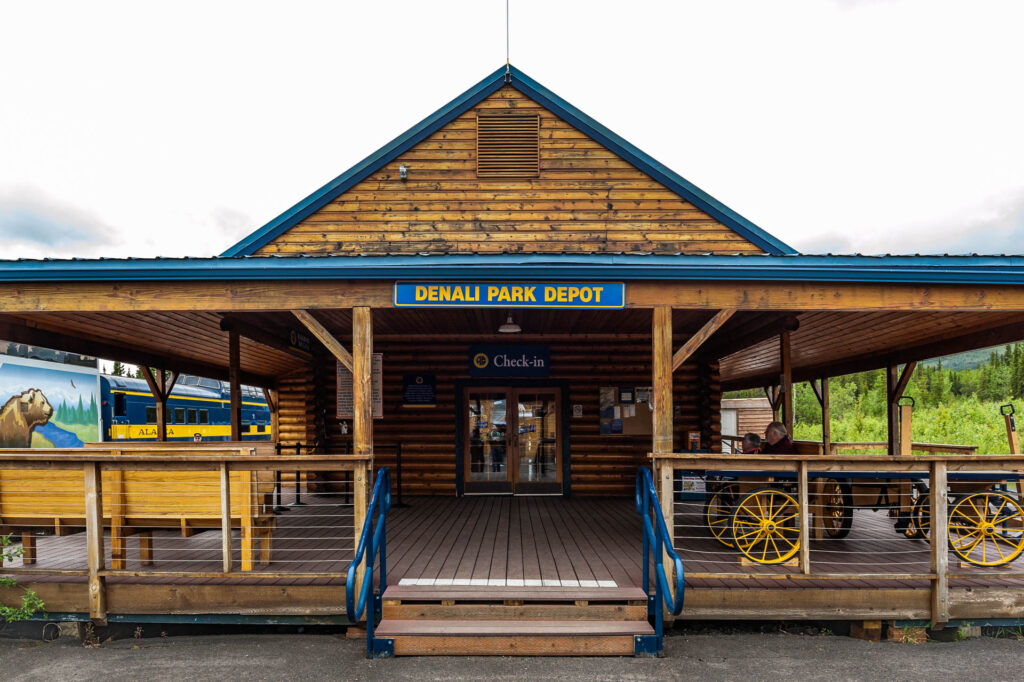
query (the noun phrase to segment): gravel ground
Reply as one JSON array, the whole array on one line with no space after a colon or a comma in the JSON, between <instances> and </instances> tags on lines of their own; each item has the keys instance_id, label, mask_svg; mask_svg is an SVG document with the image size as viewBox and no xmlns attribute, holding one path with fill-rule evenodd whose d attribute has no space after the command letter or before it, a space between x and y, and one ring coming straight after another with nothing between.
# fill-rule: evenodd
<instances>
[{"instance_id":1,"label":"gravel ground","mask_svg":"<svg viewBox=\"0 0 1024 682\"><path fill-rule=\"evenodd\" d=\"M497 679L564 680L661 679L716 680L897 680L946 679L995 681L1019 679L1024 642L986 637L958 642L920 644L871 643L842 636L814 636L783 634L679 634L667 638L665 659L604 658L405 658L369 661L363 657L365 642L338 635L243 635L163 638L106 642L97 648L88 648L68 637L49 643L20 640L0 640L0 657L4 680L220 680L227 679L266 680L386 679L390 680Z\"/></svg>"}]
</instances>

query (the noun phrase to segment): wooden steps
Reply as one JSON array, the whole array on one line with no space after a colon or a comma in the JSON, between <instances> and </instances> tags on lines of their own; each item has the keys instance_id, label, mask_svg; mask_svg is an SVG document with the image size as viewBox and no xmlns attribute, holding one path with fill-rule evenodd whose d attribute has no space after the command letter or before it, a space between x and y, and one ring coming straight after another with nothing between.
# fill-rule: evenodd
<instances>
[{"instance_id":1,"label":"wooden steps","mask_svg":"<svg viewBox=\"0 0 1024 682\"><path fill-rule=\"evenodd\" d=\"M607 588L603 589L448 587L391 586L383 594L383 617L374 634L376 638L393 640L393 655L509 655L532 656L555 655L634 655L637 650L637 638L654 636L654 631L647 621L646 595L639 588Z\"/></svg>"}]
</instances>

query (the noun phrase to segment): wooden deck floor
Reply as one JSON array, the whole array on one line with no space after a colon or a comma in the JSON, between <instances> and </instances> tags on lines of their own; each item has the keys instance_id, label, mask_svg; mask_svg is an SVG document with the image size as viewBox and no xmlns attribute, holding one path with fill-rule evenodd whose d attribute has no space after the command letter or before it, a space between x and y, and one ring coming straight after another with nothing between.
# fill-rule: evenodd
<instances>
[{"instance_id":1,"label":"wooden deck floor","mask_svg":"<svg viewBox=\"0 0 1024 682\"><path fill-rule=\"evenodd\" d=\"M392 509L388 530L388 582L394 585L521 587L630 587L640 585L641 526L631 498L483 497L409 497L410 507ZM928 588L927 579L787 579L799 572L795 567L741 565L738 553L717 543L702 526L700 503L676 503L676 546L684 561L689 589L774 589L827 588L831 589ZM273 562L254 571L279 573L345 572L352 558L351 505L339 497L316 495L303 497L308 504L278 516ZM884 512L856 510L852 533L844 540L812 541L811 560L814 573L928 573L929 544L900 538ZM221 571L221 532L212 529L185 539L174 529L154 532L155 571ZM37 569L84 569L86 565L85 535L81 533L60 537L39 537ZM108 583L238 584L239 578L203 578L111 576ZM951 587L1024 587L1024 578L979 577L951 578ZM342 578L274 577L256 581L262 585L342 585ZM952 554L949 564L953 573L1003 572L1016 573L1024 571L1024 557L1001 569L961 568ZM128 537L128 570L148 570L139 564L137 539ZM84 576L33 576L31 582L85 583ZM235 561L239 560L238 530L234 533ZM716 573L714 578L693 578L696 573Z\"/></svg>"}]
</instances>

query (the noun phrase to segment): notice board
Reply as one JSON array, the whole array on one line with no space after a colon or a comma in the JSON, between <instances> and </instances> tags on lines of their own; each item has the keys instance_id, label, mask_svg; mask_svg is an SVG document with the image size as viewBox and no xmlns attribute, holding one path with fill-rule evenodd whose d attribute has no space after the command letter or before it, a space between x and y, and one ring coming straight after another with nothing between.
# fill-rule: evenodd
<instances>
[{"instance_id":1,"label":"notice board","mask_svg":"<svg viewBox=\"0 0 1024 682\"><path fill-rule=\"evenodd\" d=\"M608 386L599 388L599 409L600 431L601 435L651 435L653 422L651 409L653 392L651 387L623 386Z\"/></svg>"},{"instance_id":2,"label":"notice board","mask_svg":"<svg viewBox=\"0 0 1024 682\"><path fill-rule=\"evenodd\" d=\"M337 366L337 419L354 419L353 384L352 372L338 361ZM373 353L372 358L372 378L371 383L372 389L373 419L383 419L382 388L382 353Z\"/></svg>"}]
</instances>

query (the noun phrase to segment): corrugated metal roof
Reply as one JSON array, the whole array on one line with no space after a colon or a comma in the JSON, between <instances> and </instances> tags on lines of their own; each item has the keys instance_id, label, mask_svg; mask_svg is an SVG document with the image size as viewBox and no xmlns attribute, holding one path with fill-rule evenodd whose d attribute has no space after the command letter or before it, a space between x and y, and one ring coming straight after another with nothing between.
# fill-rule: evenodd
<instances>
[{"instance_id":1,"label":"corrugated metal roof","mask_svg":"<svg viewBox=\"0 0 1024 682\"><path fill-rule=\"evenodd\" d=\"M92 281L229 280L362 279L366 280L494 278L516 280L543 278L578 279L617 279L859 282L924 283L978 283L1024 285L1024 256L934 255L776 255L500 254L452 254L407 256L337 256L333 255L209 258L56 259L0 261L0 282Z\"/></svg>"}]
</instances>

